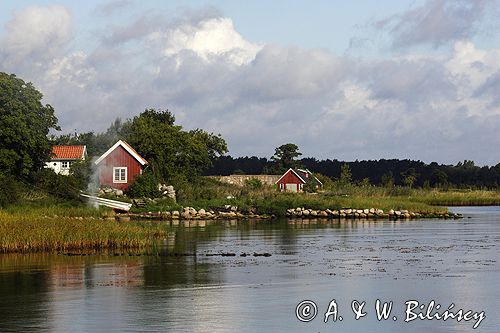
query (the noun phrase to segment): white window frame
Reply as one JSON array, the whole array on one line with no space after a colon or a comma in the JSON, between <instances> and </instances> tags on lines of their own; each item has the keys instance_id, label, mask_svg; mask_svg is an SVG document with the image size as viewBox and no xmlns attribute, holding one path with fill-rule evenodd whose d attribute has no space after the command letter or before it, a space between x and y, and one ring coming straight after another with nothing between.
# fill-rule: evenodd
<instances>
[{"instance_id":1,"label":"white window frame","mask_svg":"<svg viewBox=\"0 0 500 333\"><path fill-rule=\"evenodd\" d=\"M71 165L70 161L61 161L61 169L69 169ZM65 165L66 163L66 167Z\"/></svg>"},{"instance_id":2,"label":"white window frame","mask_svg":"<svg viewBox=\"0 0 500 333\"><path fill-rule=\"evenodd\" d=\"M127 183L128 169L127 167L113 167L113 183ZM120 170L124 170L124 180L121 180L122 173L121 172L121 171L119 173L120 179L117 180L116 177L116 170Z\"/></svg>"}]
</instances>

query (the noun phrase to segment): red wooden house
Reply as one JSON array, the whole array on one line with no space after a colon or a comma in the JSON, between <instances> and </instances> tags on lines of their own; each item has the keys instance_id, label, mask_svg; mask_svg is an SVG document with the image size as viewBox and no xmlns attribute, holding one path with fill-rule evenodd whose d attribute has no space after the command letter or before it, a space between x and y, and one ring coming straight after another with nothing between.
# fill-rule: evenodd
<instances>
[{"instance_id":1,"label":"red wooden house","mask_svg":"<svg viewBox=\"0 0 500 333\"><path fill-rule=\"evenodd\" d=\"M142 174L143 169L147 166L148 162L142 157L128 144L124 141L120 140L94 162L98 166L99 181L100 185L108 186L119 189L124 190L132 183L136 175Z\"/></svg>"},{"instance_id":2,"label":"red wooden house","mask_svg":"<svg viewBox=\"0 0 500 333\"><path fill-rule=\"evenodd\" d=\"M302 192L305 184L312 183L317 187L315 188L321 188L323 185L309 170L305 169L293 169L291 168L283 174L275 183L280 191L297 192Z\"/></svg>"}]
</instances>

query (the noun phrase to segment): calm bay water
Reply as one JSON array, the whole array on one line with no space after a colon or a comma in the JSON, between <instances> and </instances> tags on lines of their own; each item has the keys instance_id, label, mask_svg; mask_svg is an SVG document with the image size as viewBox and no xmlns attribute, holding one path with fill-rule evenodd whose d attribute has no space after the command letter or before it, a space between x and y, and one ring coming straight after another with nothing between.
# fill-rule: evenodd
<instances>
[{"instance_id":1,"label":"calm bay water","mask_svg":"<svg viewBox=\"0 0 500 333\"><path fill-rule=\"evenodd\" d=\"M167 332L474 332L500 332L500 308L500 207L451 208L469 218L459 220L379 221L375 222L282 220L270 222L219 222L202 226L171 226L169 237L163 241L159 256L99 255L77 256L40 254L30 255L0 255L0 332ZM463 321L416 320L405 322L406 301L413 300L426 305L432 300L441 305L441 313L454 303L454 313L459 309L485 313L486 317L475 331L472 327L477 320ZM296 316L296 307L303 300L313 301L317 308L317 316L309 322L300 322ZM374 305L377 299L383 302L394 301L389 320L377 320ZM323 322L329 304L333 299L343 320ZM367 303L364 307L365 317L355 320L351 305L353 300ZM221 252L235 256L220 256ZM271 256L253 256L266 253Z\"/></svg>"}]
</instances>

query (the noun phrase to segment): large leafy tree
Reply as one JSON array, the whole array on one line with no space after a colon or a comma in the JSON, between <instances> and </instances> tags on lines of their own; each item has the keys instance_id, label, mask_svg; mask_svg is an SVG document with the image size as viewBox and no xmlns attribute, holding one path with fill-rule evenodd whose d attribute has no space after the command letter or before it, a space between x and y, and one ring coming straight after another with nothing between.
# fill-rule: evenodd
<instances>
[{"instance_id":1,"label":"large leafy tree","mask_svg":"<svg viewBox=\"0 0 500 333\"><path fill-rule=\"evenodd\" d=\"M0 168L1 172L20 178L28 178L41 168L50 156L51 149L47 135L51 129L59 129L52 105L42 105L42 95L31 83L27 83L13 75L0 72Z\"/></svg>"},{"instance_id":2,"label":"large leafy tree","mask_svg":"<svg viewBox=\"0 0 500 333\"><path fill-rule=\"evenodd\" d=\"M275 148L275 154L270 159L275 162L275 166L273 171L276 173L284 173L287 169L292 168L300 167L301 166L300 162L296 160L296 159L303 154L299 152L299 147L295 144L291 143L287 143Z\"/></svg>"},{"instance_id":3,"label":"large leafy tree","mask_svg":"<svg viewBox=\"0 0 500 333\"><path fill-rule=\"evenodd\" d=\"M192 179L199 175L205 170L211 166L214 159L227 152L227 144L221 136L198 129L191 131L183 131L181 126L175 125L175 116L167 110L148 109L131 120L123 124L121 131L129 143L143 156L149 161L154 173L160 178L167 181L180 177Z\"/></svg>"}]
</instances>

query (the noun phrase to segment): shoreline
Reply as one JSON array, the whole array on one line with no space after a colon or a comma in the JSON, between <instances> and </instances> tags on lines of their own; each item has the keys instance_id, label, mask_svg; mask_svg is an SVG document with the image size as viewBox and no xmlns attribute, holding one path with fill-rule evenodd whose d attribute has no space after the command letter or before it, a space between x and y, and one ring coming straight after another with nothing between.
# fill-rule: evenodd
<instances>
[{"instance_id":1,"label":"shoreline","mask_svg":"<svg viewBox=\"0 0 500 333\"><path fill-rule=\"evenodd\" d=\"M328 219L380 219L399 220L432 218L443 219L455 219L462 218L462 215L446 211L424 212L415 212L407 210L396 210L392 209L385 213L382 209L374 208L364 209L348 208L337 210L326 209L322 210L300 207L287 209L285 215L246 213L235 209L228 211L207 210L203 209L197 210L192 207L185 207L182 212L178 211L166 211L135 213L136 212L120 213L116 214L117 221L130 221L134 219L139 219L156 220L160 221L165 220L223 220L230 219L243 220L247 219L266 220L278 218L294 218L299 217L305 219L323 218Z\"/></svg>"}]
</instances>

